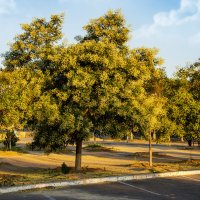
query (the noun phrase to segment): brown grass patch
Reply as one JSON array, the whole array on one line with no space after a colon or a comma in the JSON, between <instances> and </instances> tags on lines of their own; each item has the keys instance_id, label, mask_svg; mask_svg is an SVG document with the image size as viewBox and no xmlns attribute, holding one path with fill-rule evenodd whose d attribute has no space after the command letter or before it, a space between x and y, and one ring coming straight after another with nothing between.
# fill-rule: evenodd
<instances>
[{"instance_id":1,"label":"brown grass patch","mask_svg":"<svg viewBox=\"0 0 200 200\"><path fill-rule=\"evenodd\" d=\"M74 180L88 178L122 175L156 172L162 172L182 170L187 170L200 169L200 160L187 160L190 156L190 151L178 149L174 147L168 147L158 146L154 147L153 158L154 163L152 168L149 167L148 158L149 160L148 145L123 143L116 143L111 141L111 142L98 145L91 145L91 143L83 148L82 166L83 166L81 173L75 173L74 169L75 153L74 154L75 147L70 145L70 152L53 153L45 154L44 152L40 151L18 152L0 151L0 185L4 186L9 185L18 185L39 183L69 180ZM70 169L70 173L65 175L61 173L60 166L64 161ZM195 158L200 155L200 151L193 151Z\"/></svg>"}]
</instances>

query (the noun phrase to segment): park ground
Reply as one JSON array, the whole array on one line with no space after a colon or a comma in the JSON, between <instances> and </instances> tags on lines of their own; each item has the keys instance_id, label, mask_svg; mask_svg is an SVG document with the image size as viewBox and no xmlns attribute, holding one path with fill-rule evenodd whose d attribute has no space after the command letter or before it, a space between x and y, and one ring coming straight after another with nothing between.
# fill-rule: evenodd
<instances>
[{"instance_id":1,"label":"park ground","mask_svg":"<svg viewBox=\"0 0 200 200\"><path fill-rule=\"evenodd\" d=\"M143 140L134 140L127 143L126 141L100 140L96 142L100 145L93 145L92 141L85 142L83 147L82 168L82 172L78 173L74 173L75 146L69 146L67 150L63 152L52 153L48 153L41 151L30 151L25 145L32 140L29 138L22 138L18 143L14 151L0 151L0 184L2 187L7 186L20 185L45 182L50 182L62 180L74 180L86 178L111 176L120 175L125 175L154 172L160 172L184 170L191 170L200 169L200 149L196 147L188 148L186 143L153 144L153 161L154 163L152 169L148 165L148 143ZM61 174L60 166L64 161L71 171L67 174Z\"/></svg>"},{"instance_id":2,"label":"park ground","mask_svg":"<svg viewBox=\"0 0 200 200\"><path fill-rule=\"evenodd\" d=\"M142 180L136 180L130 181L101 184L83 185L66 187L52 190L47 189L45 190L29 191L14 193L0 195L1 200L39 200L79 200L77 199L86 200L121 200L168 200L172 199L177 200L199 200L200 194L199 188L200 184L200 175L194 175L190 176L182 176L178 177L162 178Z\"/></svg>"}]
</instances>

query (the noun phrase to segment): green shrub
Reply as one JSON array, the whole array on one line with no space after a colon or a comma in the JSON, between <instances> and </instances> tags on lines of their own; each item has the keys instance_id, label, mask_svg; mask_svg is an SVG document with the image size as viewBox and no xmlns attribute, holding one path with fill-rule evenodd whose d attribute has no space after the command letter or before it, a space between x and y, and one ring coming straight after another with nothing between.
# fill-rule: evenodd
<instances>
[{"instance_id":1,"label":"green shrub","mask_svg":"<svg viewBox=\"0 0 200 200\"><path fill-rule=\"evenodd\" d=\"M68 174L70 170L70 169L63 161L63 164L61 166L61 172L64 174Z\"/></svg>"},{"instance_id":2,"label":"green shrub","mask_svg":"<svg viewBox=\"0 0 200 200\"><path fill-rule=\"evenodd\" d=\"M90 144L86 146L89 148L99 148L103 146L100 144Z\"/></svg>"},{"instance_id":3,"label":"green shrub","mask_svg":"<svg viewBox=\"0 0 200 200\"><path fill-rule=\"evenodd\" d=\"M0 176L0 187L11 186L15 185L13 179L13 177L8 175L4 175Z\"/></svg>"}]
</instances>

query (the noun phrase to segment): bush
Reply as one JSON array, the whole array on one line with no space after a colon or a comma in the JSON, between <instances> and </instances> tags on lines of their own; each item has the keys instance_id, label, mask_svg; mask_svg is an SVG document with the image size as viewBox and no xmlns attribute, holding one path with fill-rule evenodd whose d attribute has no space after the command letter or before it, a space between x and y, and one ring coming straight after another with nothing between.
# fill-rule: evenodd
<instances>
[{"instance_id":1,"label":"bush","mask_svg":"<svg viewBox=\"0 0 200 200\"><path fill-rule=\"evenodd\" d=\"M103 146L100 144L91 144L87 145L87 148L101 148Z\"/></svg>"},{"instance_id":2,"label":"bush","mask_svg":"<svg viewBox=\"0 0 200 200\"><path fill-rule=\"evenodd\" d=\"M61 166L61 172L64 174L68 174L70 170L70 169L63 161L63 164Z\"/></svg>"},{"instance_id":3,"label":"bush","mask_svg":"<svg viewBox=\"0 0 200 200\"><path fill-rule=\"evenodd\" d=\"M14 186L15 184L14 185L14 180L12 176L8 175L1 175L0 178L0 187Z\"/></svg>"},{"instance_id":4,"label":"bush","mask_svg":"<svg viewBox=\"0 0 200 200\"><path fill-rule=\"evenodd\" d=\"M51 127L41 124L34 133L34 136L32 144L30 146L31 149L34 150L44 150L48 153L53 152L64 150L66 150L68 142L68 137L67 133L63 131L63 132L59 130L59 125L51 126Z\"/></svg>"},{"instance_id":5,"label":"bush","mask_svg":"<svg viewBox=\"0 0 200 200\"><path fill-rule=\"evenodd\" d=\"M3 139L3 143L7 150L11 150L11 146L12 147L16 146L16 144L19 139L15 134L14 131L8 131L6 134L6 136L4 140Z\"/></svg>"}]
</instances>

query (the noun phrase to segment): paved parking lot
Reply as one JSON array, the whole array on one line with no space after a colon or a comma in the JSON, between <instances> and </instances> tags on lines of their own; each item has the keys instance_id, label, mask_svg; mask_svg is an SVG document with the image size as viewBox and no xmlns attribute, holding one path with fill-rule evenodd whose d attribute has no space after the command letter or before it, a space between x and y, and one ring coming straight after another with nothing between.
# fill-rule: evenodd
<instances>
[{"instance_id":1,"label":"paved parking lot","mask_svg":"<svg viewBox=\"0 0 200 200\"><path fill-rule=\"evenodd\" d=\"M193 175L191 176L184 176L176 177L162 178L143 180L136 180L132 181L120 182L101 184L87 185L75 186L57 189L37 191L22 192L18 193L6 194L0 195L0 200L79 200L77 199L86 200L135 200L165 200L169 199L182 200L200 200L200 175Z\"/></svg>"}]
</instances>

